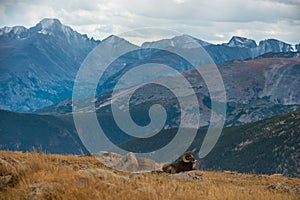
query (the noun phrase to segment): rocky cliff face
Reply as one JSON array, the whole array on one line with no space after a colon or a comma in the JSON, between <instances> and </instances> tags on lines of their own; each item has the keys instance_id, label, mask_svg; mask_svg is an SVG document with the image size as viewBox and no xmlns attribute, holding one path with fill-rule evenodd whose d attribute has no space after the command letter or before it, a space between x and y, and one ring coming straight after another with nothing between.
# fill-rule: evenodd
<instances>
[{"instance_id":1,"label":"rocky cliff face","mask_svg":"<svg viewBox=\"0 0 300 200\"><path fill-rule=\"evenodd\" d=\"M119 154L112 152L100 152L94 155L99 161L108 167L122 171L129 172L141 172L162 171L162 168L163 164L159 163L157 163L153 160L147 158L137 157L134 153L130 152L123 156Z\"/></svg>"},{"instance_id":2,"label":"rocky cliff face","mask_svg":"<svg viewBox=\"0 0 300 200\"><path fill-rule=\"evenodd\" d=\"M260 55L265 53L272 52L289 52L294 50L291 45L278 40L272 39L267 39L269 40L264 40L259 42L258 51L258 52Z\"/></svg>"},{"instance_id":3,"label":"rocky cliff face","mask_svg":"<svg viewBox=\"0 0 300 200\"><path fill-rule=\"evenodd\" d=\"M300 52L300 43L295 45L295 50L299 52Z\"/></svg>"},{"instance_id":4,"label":"rocky cliff face","mask_svg":"<svg viewBox=\"0 0 300 200\"><path fill-rule=\"evenodd\" d=\"M250 48L256 48L257 46L256 42L254 40L245 38L243 37L233 36L227 44L229 47L233 47Z\"/></svg>"}]
</instances>

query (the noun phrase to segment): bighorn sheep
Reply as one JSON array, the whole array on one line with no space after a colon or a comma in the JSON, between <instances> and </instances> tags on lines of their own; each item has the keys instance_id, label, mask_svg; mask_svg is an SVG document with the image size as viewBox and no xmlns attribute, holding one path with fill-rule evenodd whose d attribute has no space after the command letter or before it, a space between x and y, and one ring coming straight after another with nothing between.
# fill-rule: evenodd
<instances>
[{"instance_id":1,"label":"bighorn sheep","mask_svg":"<svg viewBox=\"0 0 300 200\"><path fill-rule=\"evenodd\" d=\"M185 152L182 156L182 160L174 163L168 164L166 165L162 168L164 172L170 173L172 174L181 172L186 171L190 171L194 169L193 166L194 162L196 161L192 154L192 152Z\"/></svg>"}]
</instances>

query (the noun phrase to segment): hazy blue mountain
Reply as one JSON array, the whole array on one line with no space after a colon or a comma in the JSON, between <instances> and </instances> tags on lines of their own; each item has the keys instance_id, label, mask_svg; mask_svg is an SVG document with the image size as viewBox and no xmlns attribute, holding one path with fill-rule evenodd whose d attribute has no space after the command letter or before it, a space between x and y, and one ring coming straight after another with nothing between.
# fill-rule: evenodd
<instances>
[{"instance_id":1,"label":"hazy blue mountain","mask_svg":"<svg viewBox=\"0 0 300 200\"><path fill-rule=\"evenodd\" d=\"M260 41L258 46L255 40L250 39L243 37L238 36L234 36L230 39L228 43L220 44L212 44L207 42L188 35L182 35L169 39L164 39L156 41L150 42L145 42L141 47L148 48L166 48L170 47L184 49L192 49L201 46L207 51L217 64L223 63L224 62L239 59L237 60L242 60L250 58L254 58L260 55L271 52L275 53L280 52L289 52L296 51L291 44L288 44L278 40L274 39L268 39Z\"/></svg>"},{"instance_id":2,"label":"hazy blue mountain","mask_svg":"<svg viewBox=\"0 0 300 200\"><path fill-rule=\"evenodd\" d=\"M226 44L218 45L211 45L204 47L207 51L213 58L216 63L222 63L226 61L235 60L243 60L251 58L254 58L267 53L290 52L295 51L291 45L278 40L273 39L269 39L265 40L259 42L259 46L255 44L257 43L253 40L241 37L235 36Z\"/></svg>"},{"instance_id":3,"label":"hazy blue mountain","mask_svg":"<svg viewBox=\"0 0 300 200\"><path fill-rule=\"evenodd\" d=\"M10 28L6 27L0 29L0 91L1 95L0 102L0 108L10 110L25 112L31 111L60 101L66 98L70 97L74 79L80 65L86 56L99 42L89 38L85 35L80 34L73 30L69 27L64 25L57 19L44 19L33 27L28 29L19 26Z\"/></svg>"},{"instance_id":4,"label":"hazy blue mountain","mask_svg":"<svg viewBox=\"0 0 300 200\"><path fill-rule=\"evenodd\" d=\"M35 26L28 29L22 26L10 27L4 27L0 29L0 109L22 112L30 112L54 104L71 97L72 89L77 70L90 51L100 44L99 48L105 48L113 47L124 48L131 48L136 46L125 40L116 36L111 36L100 42L78 33L71 28L62 24L58 19L44 19ZM116 80L129 70L138 65L144 64L148 62L157 62L163 60L161 64L178 66L177 70L181 72L193 68L189 64L165 51L154 49L161 48L180 50L192 54L199 50L195 47L201 46L208 52L215 62L219 64L225 62L235 60L243 60L260 56L266 53L289 52L295 51L291 45L274 39L270 39L259 42L258 46L254 40L236 36L232 37L228 43L215 45L188 35L181 35L173 38L144 43L139 50L127 54L122 56L113 63L105 72L99 83L98 94L111 90ZM206 64L199 60L199 65Z\"/></svg>"}]
</instances>

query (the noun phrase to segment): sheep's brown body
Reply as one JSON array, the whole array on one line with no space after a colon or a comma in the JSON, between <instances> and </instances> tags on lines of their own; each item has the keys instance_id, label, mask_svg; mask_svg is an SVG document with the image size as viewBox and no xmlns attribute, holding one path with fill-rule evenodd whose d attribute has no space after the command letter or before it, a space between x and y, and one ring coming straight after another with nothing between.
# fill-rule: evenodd
<instances>
[{"instance_id":1,"label":"sheep's brown body","mask_svg":"<svg viewBox=\"0 0 300 200\"><path fill-rule=\"evenodd\" d=\"M192 154L192 152L187 152L182 155L182 160L177 162L166 165L163 167L163 171L169 173L173 174L175 173L179 173L185 171L190 171L194 169L193 166L193 162L194 164L195 160Z\"/></svg>"}]
</instances>

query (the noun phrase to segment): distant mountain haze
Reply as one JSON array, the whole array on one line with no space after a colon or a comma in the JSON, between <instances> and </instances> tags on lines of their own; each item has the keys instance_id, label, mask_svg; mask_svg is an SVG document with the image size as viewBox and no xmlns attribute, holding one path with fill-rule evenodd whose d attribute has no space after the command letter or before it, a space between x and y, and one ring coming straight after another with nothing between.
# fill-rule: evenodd
<instances>
[{"instance_id":1,"label":"distant mountain haze","mask_svg":"<svg viewBox=\"0 0 300 200\"><path fill-rule=\"evenodd\" d=\"M35 26L28 29L22 26L10 27L4 27L0 29L0 108L2 109L20 112L31 112L54 104L71 97L74 80L77 72L81 64L91 50L101 43L101 41L90 38L83 34L78 33L68 26L64 25L57 19L44 19ZM166 39L142 44L142 48L164 48L169 47L174 48L187 49L192 52L196 44L189 42L193 39L206 50L217 64L233 60L243 60L260 56L269 52L293 52L299 49L299 45L294 46L275 39L269 39L261 41L258 44L253 40L241 37L235 36L227 43L215 45L201 40L188 35L181 35L170 39ZM122 60L123 64L114 66L106 74L108 79L122 71L140 58L127 58ZM129 42L116 36L112 36L102 41L104 43L113 41L115 46L122 45L134 45ZM99 93L108 90L107 85L102 88L100 83ZM187 66L182 66L181 72L191 68ZM144 52L143 59L153 52Z\"/></svg>"}]
</instances>

